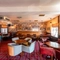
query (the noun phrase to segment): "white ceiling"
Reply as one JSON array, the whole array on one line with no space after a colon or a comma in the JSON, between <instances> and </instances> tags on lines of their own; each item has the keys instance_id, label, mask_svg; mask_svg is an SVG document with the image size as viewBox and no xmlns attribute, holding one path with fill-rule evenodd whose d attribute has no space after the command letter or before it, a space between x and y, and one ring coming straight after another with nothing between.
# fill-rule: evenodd
<instances>
[{"instance_id":1,"label":"white ceiling","mask_svg":"<svg viewBox=\"0 0 60 60\"><path fill-rule=\"evenodd\" d=\"M10 20L19 20L21 22L28 22L28 20L31 21L38 20L40 22L46 21L52 19L58 15L59 14L45 14L45 16L39 16L39 14L33 14L29 13L31 14L27 14L21 15L23 14L19 15L23 18L18 18L15 16L7 16L12 19ZM19 16L18 15L18 17L19 17Z\"/></svg>"},{"instance_id":2,"label":"white ceiling","mask_svg":"<svg viewBox=\"0 0 60 60\"><path fill-rule=\"evenodd\" d=\"M60 2L60 0L0 0L0 6L9 6L7 7L12 6L16 6L14 7L19 6L31 6L29 5L36 6L40 6L44 5L42 6L52 5L57 3Z\"/></svg>"},{"instance_id":3,"label":"white ceiling","mask_svg":"<svg viewBox=\"0 0 60 60\"><path fill-rule=\"evenodd\" d=\"M29 20L40 20L38 21L44 20L42 21L50 20L50 18L54 18L56 16L60 14L60 0L0 0L0 15L3 16L7 16L12 20L17 20L17 19L17 15L19 17L20 16L23 18L19 19L18 20L24 21ZM41 17L40 18L39 14L45 14L45 16Z\"/></svg>"}]
</instances>

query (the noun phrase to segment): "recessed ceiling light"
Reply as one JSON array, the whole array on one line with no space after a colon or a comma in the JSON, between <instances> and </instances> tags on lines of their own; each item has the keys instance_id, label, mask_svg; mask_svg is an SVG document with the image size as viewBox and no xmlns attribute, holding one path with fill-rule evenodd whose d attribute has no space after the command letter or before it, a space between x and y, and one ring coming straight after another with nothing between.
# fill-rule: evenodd
<instances>
[{"instance_id":1,"label":"recessed ceiling light","mask_svg":"<svg viewBox=\"0 0 60 60\"><path fill-rule=\"evenodd\" d=\"M34 20L36 22L39 20Z\"/></svg>"},{"instance_id":2,"label":"recessed ceiling light","mask_svg":"<svg viewBox=\"0 0 60 60\"><path fill-rule=\"evenodd\" d=\"M45 16L45 14L41 14L38 16Z\"/></svg>"},{"instance_id":3,"label":"recessed ceiling light","mask_svg":"<svg viewBox=\"0 0 60 60\"><path fill-rule=\"evenodd\" d=\"M21 17L16 17L19 18L23 18Z\"/></svg>"}]
</instances>

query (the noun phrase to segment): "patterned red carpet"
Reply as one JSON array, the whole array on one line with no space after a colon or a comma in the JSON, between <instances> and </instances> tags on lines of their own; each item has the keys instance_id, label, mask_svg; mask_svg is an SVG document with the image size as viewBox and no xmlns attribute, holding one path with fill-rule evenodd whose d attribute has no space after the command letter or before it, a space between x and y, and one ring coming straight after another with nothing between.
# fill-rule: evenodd
<instances>
[{"instance_id":1,"label":"patterned red carpet","mask_svg":"<svg viewBox=\"0 0 60 60\"><path fill-rule=\"evenodd\" d=\"M38 50L37 52L35 51L32 53L30 58L29 59L29 54L28 53L24 53L24 55L20 56L22 55L13 56L9 56L8 52L8 48L7 44L12 41L2 41L0 44L0 60L45 60L44 58L40 57L40 54ZM36 45L37 47L37 44ZM36 49L36 48L35 47L35 49ZM41 58L42 58L43 59L41 59Z\"/></svg>"}]
</instances>

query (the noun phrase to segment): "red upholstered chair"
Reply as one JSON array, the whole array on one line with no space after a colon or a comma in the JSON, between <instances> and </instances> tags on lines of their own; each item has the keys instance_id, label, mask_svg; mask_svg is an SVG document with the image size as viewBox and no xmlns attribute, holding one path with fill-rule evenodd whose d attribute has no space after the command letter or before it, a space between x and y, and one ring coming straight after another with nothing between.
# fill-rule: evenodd
<instances>
[{"instance_id":1,"label":"red upholstered chair","mask_svg":"<svg viewBox=\"0 0 60 60\"><path fill-rule=\"evenodd\" d=\"M50 56L51 56L51 60L53 60L53 56L56 57L55 50L53 48L45 47L40 47L40 54L45 55L47 56L45 57Z\"/></svg>"},{"instance_id":2,"label":"red upholstered chair","mask_svg":"<svg viewBox=\"0 0 60 60\"><path fill-rule=\"evenodd\" d=\"M43 43L47 41L48 39L49 38L44 36L42 37L41 38Z\"/></svg>"},{"instance_id":3,"label":"red upholstered chair","mask_svg":"<svg viewBox=\"0 0 60 60\"><path fill-rule=\"evenodd\" d=\"M40 60L43 60L41 55L40 52L40 45L42 46L44 44L39 41L36 41L35 46L35 51L34 49L35 55L35 59L38 60L38 57L40 57ZM41 43L42 44L40 44L40 43Z\"/></svg>"},{"instance_id":4,"label":"red upholstered chair","mask_svg":"<svg viewBox=\"0 0 60 60\"><path fill-rule=\"evenodd\" d=\"M60 60L60 50L55 49L56 53L56 59L59 60Z\"/></svg>"},{"instance_id":5,"label":"red upholstered chair","mask_svg":"<svg viewBox=\"0 0 60 60\"><path fill-rule=\"evenodd\" d=\"M53 60L53 56L56 58L55 50L52 48L44 46L44 44L39 41L38 40L38 44L41 46L38 47L40 47L39 51L40 49L40 56L41 54L43 58L44 55L46 59L47 56L51 56L51 60Z\"/></svg>"}]
</instances>

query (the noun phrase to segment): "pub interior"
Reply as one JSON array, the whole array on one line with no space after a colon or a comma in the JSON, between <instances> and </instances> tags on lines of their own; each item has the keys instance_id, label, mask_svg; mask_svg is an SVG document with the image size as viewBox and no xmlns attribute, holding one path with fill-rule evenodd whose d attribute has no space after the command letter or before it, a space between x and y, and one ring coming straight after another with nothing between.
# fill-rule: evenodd
<instances>
[{"instance_id":1,"label":"pub interior","mask_svg":"<svg viewBox=\"0 0 60 60\"><path fill-rule=\"evenodd\" d=\"M40 0L41 1L37 0L32 0L34 1L30 0L32 1L28 0L12 0L14 1L10 0L11 1L5 0L4 2L1 0L0 1L0 60L60 60L60 7L59 9L60 4L60 0L46 0L48 1Z\"/></svg>"}]
</instances>

